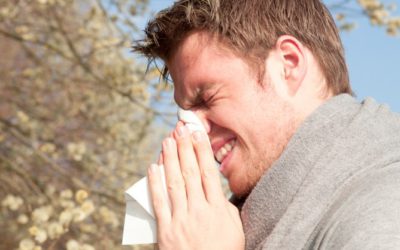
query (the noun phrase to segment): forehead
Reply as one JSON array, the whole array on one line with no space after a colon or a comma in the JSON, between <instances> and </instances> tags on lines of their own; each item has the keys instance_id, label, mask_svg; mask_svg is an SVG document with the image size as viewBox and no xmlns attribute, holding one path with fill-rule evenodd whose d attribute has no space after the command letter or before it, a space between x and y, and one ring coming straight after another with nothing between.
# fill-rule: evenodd
<instances>
[{"instance_id":1,"label":"forehead","mask_svg":"<svg viewBox=\"0 0 400 250\"><path fill-rule=\"evenodd\" d=\"M233 53L214 37L204 32L197 32L189 35L183 40L175 50L171 57L166 63L173 81L175 89L175 99L179 105L185 99L190 98L197 93L204 91L204 89L211 88L213 84L219 82L227 68L226 66L234 57Z\"/></svg>"},{"instance_id":2,"label":"forehead","mask_svg":"<svg viewBox=\"0 0 400 250\"><path fill-rule=\"evenodd\" d=\"M203 57L209 56L212 54L217 55L221 57L227 56L227 54L232 53L217 37L212 35L207 32L203 31L199 31L190 33L181 41L173 51L170 59L166 63L172 74L177 72L171 72L172 67L177 66L187 68L200 61L200 59L209 59Z\"/></svg>"}]
</instances>

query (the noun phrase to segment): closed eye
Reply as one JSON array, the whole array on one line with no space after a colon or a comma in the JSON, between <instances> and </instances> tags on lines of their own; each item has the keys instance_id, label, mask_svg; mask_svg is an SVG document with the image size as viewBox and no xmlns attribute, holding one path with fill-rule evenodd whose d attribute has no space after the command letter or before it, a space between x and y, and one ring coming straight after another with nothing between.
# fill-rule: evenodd
<instances>
[{"instance_id":1,"label":"closed eye","mask_svg":"<svg viewBox=\"0 0 400 250\"><path fill-rule=\"evenodd\" d=\"M212 90L211 91L211 87L207 87L209 88L204 88L199 90L196 95L193 101L190 102L188 109L192 109L190 110L197 109L208 109L212 105L215 100L215 97L218 91Z\"/></svg>"},{"instance_id":2,"label":"closed eye","mask_svg":"<svg viewBox=\"0 0 400 250\"><path fill-rule=\"evenodd\" d=\"M220 97L219 98L219 94L217 98L218 91L213 91L212 93L208 92L206 93L200 98L199 99L196 105L197 108L210 109Z\"/></svg>"},{"instance_id":3,"label":"closed eye","mask_svg":"<svg viewBox=\"0 0 400 250\"><path fill-rule=\"evenodd\" d=\"M191 105L189 109L192 110L200 109L208 107L207 106L207 100L206 102L203 98L199 98L195 100Z\"/></svg>"}]
</instances>

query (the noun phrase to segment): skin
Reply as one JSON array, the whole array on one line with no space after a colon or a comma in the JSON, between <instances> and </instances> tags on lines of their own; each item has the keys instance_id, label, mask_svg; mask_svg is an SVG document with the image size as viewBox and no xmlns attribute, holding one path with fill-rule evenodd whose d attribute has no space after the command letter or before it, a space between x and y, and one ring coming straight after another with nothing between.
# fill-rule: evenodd
<instances>
[{"instance_id":1,"label":"skin","mask_svg":"<svg viewBox=\"0 0 400 250\"><path fill-rule=\"evenodd\" d=\"M149 169L148 175L154 210L156 216L159 249L183 250L188 249L244 249L244 235L238 211L224 196L219 178L218 171L215 167L211 149L205 133L196 131L192 136L184 125L179 123L172 137L165 139L162 144L163 154L162 161L165 167L165 175L171 208L169 208L167 198L163 196L160 170L158 165L152 165ZM203 155L197 159L196 155Z\"/></svg>"},{"instance_id":2,"label":"skin","mask_svg":"<svg viewBox=\"0 0 400 250\"><path fill-rule=\"evenodd\" d=\"M169 197L162 197L159 168L153 165L149 170L149 183L158 226L159 249L244 249L244 236L238 210L224 197L214 161L214 154L226 143L234 141L234 148L223 160L219 170L227 178L231 191L238 196L246 196L256 184L261 177L279 157L293 134L305 118L327 99L331 96L317 63L311 52L292 36L281 36L274 47L269 53L265 61L265 73L263 79L258 78L259 73L251 69L247 61L234 53L218 40L205 32L194 32L183 40L167 63L175 88L174 97L179 106L196 112L205 126L211 145L207 142L205 134L197 133L190 135L180 122L170 137L164 140L162 156L159 163L164 163ZM167 198L171 200L171 210L168 205Z\"/></svg>"}]
</instances>

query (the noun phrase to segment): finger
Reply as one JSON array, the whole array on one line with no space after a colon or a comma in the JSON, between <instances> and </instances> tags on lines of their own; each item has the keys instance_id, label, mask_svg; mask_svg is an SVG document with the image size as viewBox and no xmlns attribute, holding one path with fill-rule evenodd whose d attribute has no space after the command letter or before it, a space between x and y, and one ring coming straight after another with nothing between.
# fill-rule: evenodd
<instances>
[{"instance_id":1,"label":"finger","mask_svg":"<svg viewBox=\"0 0 400 250\"><path fill-rule=\"evenodd\" d=\"M179 137L178 130L177 132L178 127L184 126L185 125L182 121L178 121L174 131L171 132L170 136L174 138L176 140L178 140L178 135Z\"/></svg>"},{"instance_id":2,"label":"finger","mask_svg":"<svg viewBox=\"0 0 400 250\"><path fill-rule=\"evenodd\" d=\"M148 183L150 191L152 204L153 204L153 208L158 227L164 227L165 225L170 223L171 219L171 212L168 204L168 200L164 190L161 171L160 170L160 166L156 165L157 164L152 164L148 170Z\"/></svg>"},{"instance_id":3,"label":"finger","mask_svg":"<svg viewBox=\"0 0 400 250\"><path fill-rule=\"evenodd\" d=\"M166 183L168 193L170 200L172 212L172 215L178 214L187 208L187 200L185 188L185 183L182 176L180 167L179 162L177 148L176 143L174 139L169 137L164 140L162 144L163 150L163 160L165 169Z\"/></svg>"},{"instance_id":4,"label":"finger","mask_svg":"<svg viewBox=\"0 0 400 250\"><path fill-rule=\"evenodd\" d=\"M199 199L205 199L204 193L201 181L201 177L196 155L193 148L192 139L189 131L187 127L182 125L183 124L178 124L177 129L177 142L180 165L183 177L184 178L189 205L195 203L196 205L199 201Z\"/></svg>"},{"instance_id":5,"label":"finger","mask_svg":"<svg viewBox=\"0 0 400 250\"><path fill-rule=\"evenodd\" d=\"M198 158L198 162L201 174L202 183L206 198L210 203L223 201L224 196L220 180L218 169L215 162L210 144L206 134L200 131L195 131L193 134L193 141L194 149Z\"/></svg>"},{"instance_id":6,"label":"finger","mask_svg":"<svg viewBox=\"0 0 400 250\"><path fill-rule=\"evenodd\" d=\"M163 152L161 151L158 158L157 163L159 165L163 165L164 164L163 161Z\"/></svg>"}]
</instances>

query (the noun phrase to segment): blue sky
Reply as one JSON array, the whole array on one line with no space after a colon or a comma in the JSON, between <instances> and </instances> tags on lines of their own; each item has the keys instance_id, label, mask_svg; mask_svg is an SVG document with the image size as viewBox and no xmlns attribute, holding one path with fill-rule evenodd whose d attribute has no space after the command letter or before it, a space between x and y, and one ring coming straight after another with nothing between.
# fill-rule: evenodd
<instances>
[{"instance_id":1,"label":"blue sky","mask_svg":"<svg viewBox=\"0 0 400 250\"><path fill-rule=\"evenodd\" d=\"M371 27L367 19L362 17L354 19L357 23L357 28L350 32L342 32L341 36L345 48L346 58L350 73L350 78L353 89L356 94L358 99L361 100L368 96L370 96L382 103L386 103L395 111L400 112L400 36L394 37L387 36L384 29L376 27ZM174 1L170 0L150 0L152 11L158 11L170 5ZM387 0L386 3L396 3L400 9L400 0ZM327 5L336 1L334 0L325 0ZM398 10L396 15L400 15Z\"/></svg>"}]
</instances>

